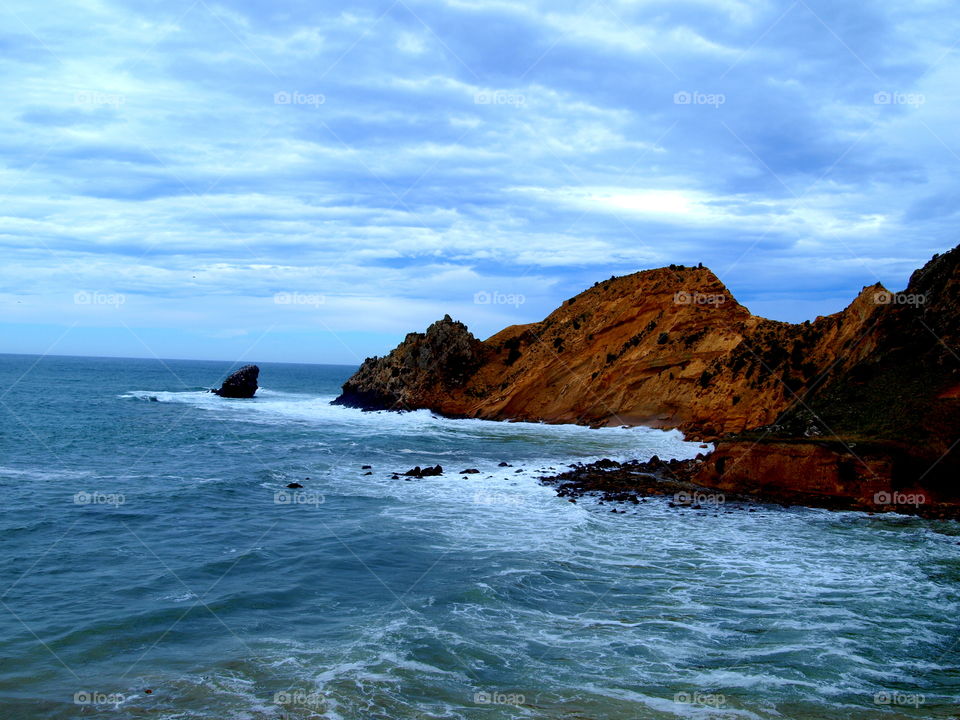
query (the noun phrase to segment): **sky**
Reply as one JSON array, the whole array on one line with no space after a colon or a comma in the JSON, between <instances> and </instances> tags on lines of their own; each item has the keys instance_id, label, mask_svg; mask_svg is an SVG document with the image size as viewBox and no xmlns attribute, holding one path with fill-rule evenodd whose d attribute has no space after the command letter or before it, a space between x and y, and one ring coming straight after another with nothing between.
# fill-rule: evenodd
<instances>
[{"instance_id":1,"label":"sky","mask_svg":"<svg viewBox=\"0 0 960 720\"><path fill-rule=\"evenodd\" d=\"M448 313L483 338L510 324L539 321L565 299L605 278L674 263L707 265L754 314L795 322L838 311L866 284L903 289L912 270L957 243L956 214L960 206L960 138L958 134L960 11L952 0L889 2L694 0L431 0L272 1L146 0L37 3L11 0L0 8L3 97L0 113L0 352L358 364Z\"/></svg>"}]
</instances>

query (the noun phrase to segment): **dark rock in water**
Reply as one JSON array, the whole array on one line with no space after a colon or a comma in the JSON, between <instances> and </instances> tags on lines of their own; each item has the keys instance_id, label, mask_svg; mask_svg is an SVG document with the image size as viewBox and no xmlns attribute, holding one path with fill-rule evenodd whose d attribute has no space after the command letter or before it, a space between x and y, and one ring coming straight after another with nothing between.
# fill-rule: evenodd
<instances>
[{"instance_id":1,"label":"dark rock in water","mask_svg":"<svg viewBox=\"0 0 960 720\"><path fill-rule=\"evenodd\" d=\"M297 482L292 482L287 485L287 488L292 489L298 489L303 488L303 485Z\"/></svg>"},{"instance_id":2,"label":"dark rock in water","mask_svg":"<svg viewBox=\"0 0 960 720\"><path fill-rule=\"evenodd\" d=\"M459 473L461 474L478 474L480 471L477 469L470 468L464 470Z\"/></svg>"},{"instance_id":3,"label":"dark rock in water","mask_svg":"<svg viewBox=\"0 0 960 720\"><path fill-rule=\"evenodd\" d=\"M227 398L252 398L258 388L259 367L255 365L247 365L242 367L230 375L223 383L221 388L211 391L219 396Z\"/></svg>"},{"instance_id":4,"label":"dark rock in water","mask_svg":"<svg viewBox=\"0 0 960 720\"><path fill-rule=\"evenodd\" d=\"M369 471L362 474L365 476L369 476L373 474L371 471Z\"/></svg>"},{"instance_id":5,"label":"dark rock in water","mask_svg":"<svg viewBox=\"0 0 960 720\"><path fill-rule=\"evenodd\" d=\"M414 477L418 478L442 475L443 471L442 467L438 464L437 466L422 468L418 465L412 469L403 474L408 477Z\"/></svg>"},{"instance_id":6,"label":"dark rock in water","mask_svg":"<svg viewBox=\"0 0 960 720\"><path fill-rule=\"evenodd\" d=\"M498 467L510 467L512 466L508 463L504 461L503 461L498 464Z\"/></svg>"},{"instance_id":7,"label":"dark rock in water","mask_svg":"<svg viewBox=\"0 0 960 720\"><path fill-rule=\"evenodd\" d=\"M371 470L373 466L369 465L364 465L360 467L362 468L360 469L367 470Z\"/></svg>"}]
</instances>

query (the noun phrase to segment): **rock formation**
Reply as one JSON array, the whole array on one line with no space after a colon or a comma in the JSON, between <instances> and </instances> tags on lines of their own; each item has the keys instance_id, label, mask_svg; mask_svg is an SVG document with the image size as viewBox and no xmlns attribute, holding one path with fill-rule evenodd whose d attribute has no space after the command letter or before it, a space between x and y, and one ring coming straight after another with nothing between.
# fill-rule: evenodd
<instances>
[{"instance_id":1,"label":"rock formation","mask_svg":"<svg viewBox=\"0 0 960 720\"><path fill-rule=\"evenodd\" d=\"M220 388L210 391L224 398L252 398L258 388L259 367L255 365L245 365L227 377Z\"/></svg>"},{"instance_id":2,"label":"rock formation","mask_svg":"<svg viewBox=\"0 0 960 720\"><path fill-rule=\"evenodd\" d=\"M447 314L443 319L432 324L425 333L409 333L401 344L386 357L367 359L356 373L343 387L343 393L333 403L366 409L408 410L428 407L446 407L447 400L459 391L481 364L486 355L484 345L471 334L463 323L455 322ZM456 412L456 406L450 406L449 411Z\"/></svg>"},{"instance_id":3,"label":"rock formation","mask_svg":"<svg viewBox=\"0 0 960 720\"><path fill-rule=\"evenodd\" d=\"M697 482L711 486L752 487L783 481L784 475L807 475L810 485L796 492L868 495L921 486L946 497L955 495L960 464L949 450L960 435L960 247L935 258L912 276L905 292L893 294L880 285L866 286L848 307L838 313L799 324L776 322L751 315L708 268L673 266L608 279L570 299L541 322L509 327L482 342L447 316L423 333L412 333L386 357L367 359L335 402L370 409L428 409L451 416L607 425L638 425L681 429L691 437L722 441Z\"/></svg>"},{"instance_id":4,"label":"rock formation","mask_svg":"<svg viewBox=\"0 0 960 720\"><path fill-rule=\"evenodd\" d=\"M876 292L877 308L857 330L859 340L839 347L836 359L806 393L784 408L773 426L756 428L722 441L698 481L717 487L740 488L776 487L789 472L795 491L823 496L857 496L865 505L909 511L910 497L929 508L960 502L960 453L954 447L960 434L960 247L935 257L912 276L904 293Z\"/></svg>"}]
</instances>

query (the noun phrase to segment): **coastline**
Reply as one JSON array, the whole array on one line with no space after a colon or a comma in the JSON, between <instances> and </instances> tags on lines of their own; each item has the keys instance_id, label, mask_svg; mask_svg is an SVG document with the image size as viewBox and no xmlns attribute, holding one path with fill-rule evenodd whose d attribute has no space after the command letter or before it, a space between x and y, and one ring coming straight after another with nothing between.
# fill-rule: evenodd
<instances>
[{"instance_id":1,"label":"coastline","mask_svg":"<svg viewBox=\"0 0 960 720\"><path fill-rule=\"evenodd\" d=\"M763 504L817 508L835 511L857 511L872 514L900 514L938 520L960 520L960 504L936 501L921 491L877 490L872 497L860 494L821 493L791 489L782 485L750 486L712 481L711 464L716 451L707 455L700 454L695 459L663 461L656 457L648 461L633 460L622 462L608 459L571 465L569 470L537 478L541 484L553 487L559 497L566 497L572 502L586 495L598 496L600 503L641 503L648 497L673 497L670 507L700 509L704 506Z\"/></svg>"}]
</instances>

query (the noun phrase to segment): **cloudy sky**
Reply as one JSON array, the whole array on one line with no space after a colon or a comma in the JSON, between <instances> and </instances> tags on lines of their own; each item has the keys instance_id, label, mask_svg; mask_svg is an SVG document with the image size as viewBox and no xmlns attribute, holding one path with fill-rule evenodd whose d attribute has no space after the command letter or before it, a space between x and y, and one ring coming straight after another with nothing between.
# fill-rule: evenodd
<instances>
[{"instance_id":1,"label":"cloudy sky","mask_svg":"<svg viewBox=\"0 0 960 720\"><path fill-rule=\"evenodd\" d=\"M387 0L317 1L91 0L44 3L11 1L0 8L4 101L0 107L0 254L1 352L357 363L448 312L484 338L507 324L539 320L565 298L603 278L672 263L709 265L752 312L796 322L839 310L867 283L902 289L912 269L958 242L960 143L958 132L960 13L952 0L854 2L765 0Z\"/></svg>"}]
</instances>

